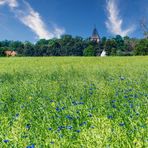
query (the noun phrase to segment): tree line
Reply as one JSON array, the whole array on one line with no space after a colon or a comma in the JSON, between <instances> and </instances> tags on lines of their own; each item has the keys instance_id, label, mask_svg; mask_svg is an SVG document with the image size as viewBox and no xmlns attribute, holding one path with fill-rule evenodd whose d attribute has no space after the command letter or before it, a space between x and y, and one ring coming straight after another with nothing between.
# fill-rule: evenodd
<instances>
[{"instance_id":1,"label":"tree line","mask_svg":"<svg viewBox=\"0 0 148 148\"><path fill-rule=\"evenodd\" d=\"M42 39L41 39L34 44L30 42L26 41L27 42L15 41L10 41L6 40L4 41L0 41L0 56L5 56L5 51L10 50L18 52L18 56L100 56L103 50L106 51L107 56L123 56L144 55L148 55L148 39L141 39L131 38L127 36L126 37L122 37L118 35L112 38L108 38L104 37L101 38L101 42L99 44L90 40L90 38L85 39L81 37L74 37L70 35L62 35L60 39L56 39L56 38L48 40Z\"/></svg>"}]
</instances>

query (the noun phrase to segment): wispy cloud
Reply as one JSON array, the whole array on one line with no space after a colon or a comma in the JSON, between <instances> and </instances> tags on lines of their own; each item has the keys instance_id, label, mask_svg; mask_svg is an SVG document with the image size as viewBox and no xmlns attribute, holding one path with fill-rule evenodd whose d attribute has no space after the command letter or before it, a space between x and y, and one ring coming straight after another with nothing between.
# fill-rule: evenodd
<instances>
[{"instance_id":1,"label":"wispy cloud","mask_svg":"<svg viewBox=\"0 0 148 148\"><path fill-rule=\"evenodd\" d=\"M13 8L18 7L18 3L17 0L0 0L0 5L8 4L10 8Z\"/></svg>"},{"instance_id":2,"label":"wispy cloud","mask_svg":"<svg viewBox=\"0 0 148 148\"><path fill-rule=\"evenodd\" d=\"M117 0L107 0L106 8L108 13L106 24L107 29L112 33L112 34L117 35L117 34L122 36L126 36L133 32L135 28L135 26L127 27L129 28L125 29L122 28L123 20L119 14L119 9L117 5Z\"/></svg>"},{"instance_id":3,"label":"wispy cloud","mask_svg":"<svg viewBox=\"0 0 148 148\"><path fill-rule=\"evenodd\" d=\"M54 26L52 30L49 31L39 12L35 11L27 1L23 0L21 5L23 5L23 7L19 5L21 4L16 0L0 0L0 5L2 5L6 4L10 7L12 11L15 15L22 23L33 31L39 39L45 38L46 39L50 39L55 37L60 38L61 35L65 33L65 29L55 26Z\"/></svg>"}]
</instances>

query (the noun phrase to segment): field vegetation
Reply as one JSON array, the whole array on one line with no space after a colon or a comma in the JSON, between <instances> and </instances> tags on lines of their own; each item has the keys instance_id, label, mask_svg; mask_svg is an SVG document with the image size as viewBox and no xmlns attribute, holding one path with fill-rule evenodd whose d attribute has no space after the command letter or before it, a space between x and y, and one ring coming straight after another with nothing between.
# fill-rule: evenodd
<instances>
[{"instance_id":1,"label":"field vegetation","mask_svg":"<svg viewBox=\"0 0 148 148\"><path fill-rule=\"evenodd\" d=\"M53 148L106 148L144 148L148 147L148 106L148 56L143 57L108 57L104 58L94 57L43 57L33 58L29 57L25 58L0 58L0 147L5 148L26 148L24 147L33 148Z\"/></svg>"}]
</instances>

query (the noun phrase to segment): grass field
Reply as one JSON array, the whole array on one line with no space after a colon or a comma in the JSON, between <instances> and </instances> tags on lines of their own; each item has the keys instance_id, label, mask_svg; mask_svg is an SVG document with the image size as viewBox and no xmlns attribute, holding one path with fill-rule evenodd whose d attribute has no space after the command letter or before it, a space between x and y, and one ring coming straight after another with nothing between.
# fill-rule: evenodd
<instances>
[{"instance_id":1,"label":"grass field","mask_svg":"<svg viewBox=\"0 0 148 148\"><path fill-rule=\"evenodd\" d=\"M123 148L144 148L148 147L148 74L148 57L110 57L104 58L94 57L90 58L78 57L49 57L45 58L0 58L0 148L51 148Z\"/></svg>"}]
</instances>

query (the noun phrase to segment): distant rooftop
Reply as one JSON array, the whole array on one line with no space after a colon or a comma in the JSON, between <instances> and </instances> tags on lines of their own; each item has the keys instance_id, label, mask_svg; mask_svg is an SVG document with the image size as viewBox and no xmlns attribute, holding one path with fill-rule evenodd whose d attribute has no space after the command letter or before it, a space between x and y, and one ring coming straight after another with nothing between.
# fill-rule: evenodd
<instances>
[{"instance_id":1,"label":"distant rooftop","mask_svg":"<svg viewBox=\"0 0 148 148\"><path fill-rule=\"evenodd\" d=\"M99 43L100 41L100 37L96 28L95 26L92 34L91 40Z\"/></svg>"}]
</instances>

